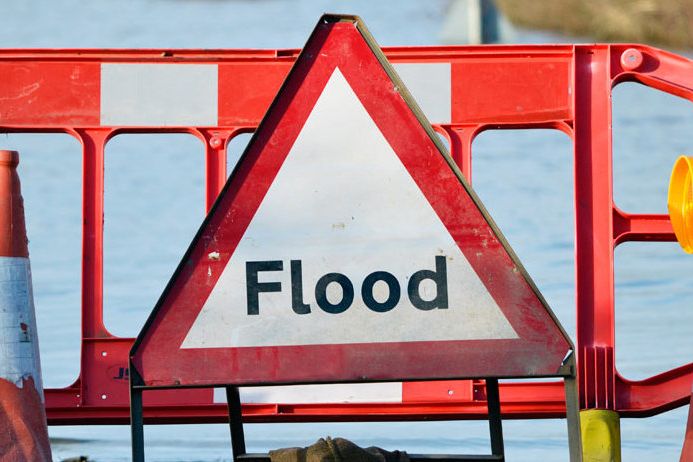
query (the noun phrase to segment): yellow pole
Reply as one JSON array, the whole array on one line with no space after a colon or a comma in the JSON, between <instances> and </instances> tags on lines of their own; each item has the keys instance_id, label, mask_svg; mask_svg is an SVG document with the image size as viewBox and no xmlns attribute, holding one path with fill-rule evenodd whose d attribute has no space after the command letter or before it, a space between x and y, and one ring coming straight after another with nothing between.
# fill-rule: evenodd
<instances>
[{"instance_id":1,"label":"yellow pole","mask_svg":"<svg viewBox=\"0 0 693 462\"><path fill-rule=\"evenodd\" d=\"M609 410L589 409L580 412L581 431L583 451L583 462L621 462L620 419L618 412Z\"/></svg>"}]
</instances>

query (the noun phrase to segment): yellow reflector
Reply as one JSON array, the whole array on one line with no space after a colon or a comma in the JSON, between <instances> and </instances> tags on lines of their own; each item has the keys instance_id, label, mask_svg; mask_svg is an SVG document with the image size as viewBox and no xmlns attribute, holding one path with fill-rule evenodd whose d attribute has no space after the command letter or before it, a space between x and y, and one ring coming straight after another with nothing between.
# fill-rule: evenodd
<instances>
[{"instance_id":1,"label":"yellow reflector","mask_svg":"<svg viewBox=\"0 0 693 462\"><path fill-rule=\"evenodd\" d=\"M672 172L669 185L668 198L668 207L670 219L677 239L684 250L688 253L693 253L693 157L687 156L680 156L675 163Z\"/></svg>"}]
</instances>

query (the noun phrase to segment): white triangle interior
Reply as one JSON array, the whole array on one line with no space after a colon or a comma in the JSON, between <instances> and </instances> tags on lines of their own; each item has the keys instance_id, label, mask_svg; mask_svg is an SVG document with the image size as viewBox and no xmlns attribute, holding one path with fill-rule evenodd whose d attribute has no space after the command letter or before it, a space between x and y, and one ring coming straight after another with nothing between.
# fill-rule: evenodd
<instances>
[{"instance_id":1,"label":"white triangle interior","mask_svg":"<svg viewBox=\"0 0 693 462\"><path fill-rule=\"evenodd\" d=\"M256 213L183 342L180 348L211 348L490 339L512 339L518 336L413 179L374 122L341 72L336 67ZM407 283L412 274L422 269L435 270L435 256L445 256L449 307L424 311L415 307L407 296ZM364 277L375 271L387 271L396 277L401 288L400 302L390 311L379 313L368 308L360 296ZM344 274L354 285L354 301L346 311L335 315L324 311L316 303L315 284L321 276L334 272ZM281 292L261 292L258 297L258 314L248 314L246 282L246 261L283 261L283 271L261 271L258 277L259 282L281 282ZM302 264L303 301L310 306L310 314L297 314L292 310L290 260L300 260ZM421 297L429 300L436 297L436 285L429 279L420 284ZM372 288L377 301L387 300L389 289L381 281ZM327 299L337 304L342 295L338 284L328 285Z\"/></svg>"}]
</instances>

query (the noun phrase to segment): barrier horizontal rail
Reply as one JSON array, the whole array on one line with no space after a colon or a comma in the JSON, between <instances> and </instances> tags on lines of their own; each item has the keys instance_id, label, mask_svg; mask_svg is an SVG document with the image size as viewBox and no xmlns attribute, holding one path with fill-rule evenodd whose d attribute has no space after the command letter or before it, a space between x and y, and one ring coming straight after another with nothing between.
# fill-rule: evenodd
<instances>
[{"instance_id":1,"label":"barrier horizontal rail","mask_svg":"<svg viewBox=\"0 0 693 462\"><path fill-rule=\"evenodd\" d=\"M642 45L579 45L392 47L383 49L437 131L448 139L452 156L472 181L472 140L486 129L558 128L570 136L574 145L577 345L581 408L615 409L624 417L650 416L689 402L693 363L643 380L631 381L621 377L615 364L614 248L627 241L675 241L668 215L630 214L618 209L613 202L610 91L619 82L632 81L693 101L693 63L684 57ZM123 133L190 133L205 142L205 201L208 210L226 180L226 146L235 136L255 129L300 50L0 50L0 132L63 132L80 140L83 152L82 313L81 371L73 386L45 391L49 424L104 424L128 422L127 358L133 339L111 335L103 324L103 231L104 149L110 138ZM242 410L248 422L438 419L482 418L487 414L484 381L437 382L403 383L399 402L296 404L246 404ZM145 417L148 422L225 422L228 418L226 403L215 403L213 389L153 391L145 394ZM500 383L503 415L512 418L558 417L565 414L562 385L558 382Z\"/></svg>"}]
</instances>

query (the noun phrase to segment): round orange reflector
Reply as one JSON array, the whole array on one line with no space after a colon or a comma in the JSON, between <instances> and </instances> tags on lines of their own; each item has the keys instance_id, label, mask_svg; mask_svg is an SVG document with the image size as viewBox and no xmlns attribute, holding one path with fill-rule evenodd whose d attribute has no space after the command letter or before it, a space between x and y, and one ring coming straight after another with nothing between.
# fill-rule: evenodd
<instances>
[{"instance_id":1,"label":"round orange reflector","mask_svg":"<svg viewBox=\"0 0 693 462\"><path fill-rule=\"evenodd\" d=\"M675 163L672 172L669 185L668 198L668 207L670 219L677 239L684 250L688 253L693 253L693 157L687 156L680 156Z\"/></svg>"}]
</instances>

